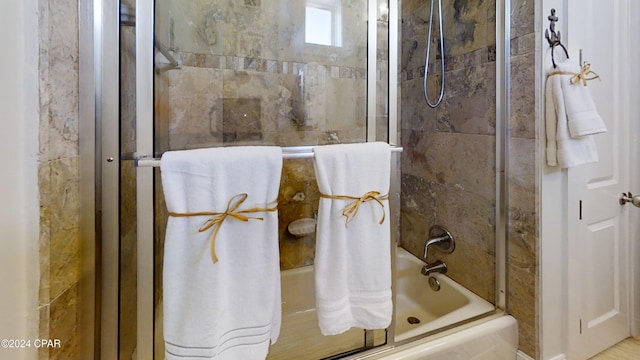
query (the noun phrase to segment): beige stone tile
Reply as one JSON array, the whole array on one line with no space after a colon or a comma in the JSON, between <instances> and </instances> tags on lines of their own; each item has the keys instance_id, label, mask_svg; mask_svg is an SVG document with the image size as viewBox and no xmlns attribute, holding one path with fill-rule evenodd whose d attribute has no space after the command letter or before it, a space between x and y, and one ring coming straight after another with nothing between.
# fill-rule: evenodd
<instances>
[{"instance_id":1,"label":"beige stone tile","mask_svg":"<svg viewBox=\"0 0 640 360\"><path fill-rule=\"evenodd\" d=\"M50 305L47 304L39 307L39 333L38 335L40 339L50 339ZM49 349L42 347L38 349L38 360L45 360L49 359Z\"/></svg>"},{"instance_id":2,"label":"beige stone tile","mask_svg":"<svg viewBox=\"0 0 640 360\"><path fill-rule=\"evenodd\" d=\"M537 278L535 274L536 268L522 268L508 264L509 275L508 280L508 292L507 296L508 300L508 312L518 319L519 329L519 349L532 357L537 358L538 344L536 315L537 311L535 294L537 286Z\"/></svg>"},{"instance_id":3,"label":"beige stone tile","mask_svg":"<svg viewBox=\"0 0 640 360\"><path fill-rule=\"evenodd\" d=\"M509 142L509 177L508 181L509 193L509 202L511 206L530 211L535 211L536 207L535 169L537 148L535 139L531 139L512 137Z\"/></svg>"},{"instance_id":4,"label":"beige stone tile","mask_svg":"<svg viewBox=\"0 0 640 360\"><path fill-rule=\"evenodd\" d=\"M79 339L80 335L78 329L78 306L79 302L78 295L78 284L76 283L70 287L57 298L53 300L50 306L50 324L49 339L59 339L62 347L49 349L49 359L77 359L79 351Z\"/></svg>"},{"instance_id":5,"label":"beige stone tile","mask_svg":"<svg viewBox=\"0 0 640 360\"><path fill-rule=\"evenodd\" d=\"M80 204L79 195L78 164L77 158L55 160L50 162L51 175L51 201L49 205L51 214L49 247L41 243L43 253L49 251L49 295L51 299L55 298L79 280L80 258L79 217L79 208Z\"/></svg>"},{"instance_id":6,"label":"beige stone tile","mask_svg":"<svg viewBox=\"0 0 640 360\"><path fill-rule=\"evenodd\" d=\"M166 104L156 103L156 112L162 112L162 116L168 120L168 139L170 149L175 150L214 146L221 141L220 133L222 126L222 72L218 70L199 68L185 67L178 72L168 72Z\"/></svg>"},{"instance_id":7,"label":"beige stone tile","mask_svg":"<svg viewBox=\"0 0 640 360\"><path fill-rule=\"evenodd\" d=\"M536 93L532 90L535 88L535 53L529 53L511 57L511 81L510 86L511 106L510 133L512 137L517 137L535 139L536 134L535 103L535 97Z\"/></svg>"},{"instance_id":8,"label":"beige stone tile","mask_svg":"<svg viewBox=\"0 0 640 360\"><path fill-rule=\"evenodd\" d=\"M532 33L534 29L535 9L535 2L526 0L511 0L511 33L512 39L523 35Z\"/></svg>"},{"instance_id":9,"label":"beige stone tile","mask_svg":"<svg viewBox=\"0 0 640 360\"><path fill-rule=\"evenodd\" d=\"M40 148L41 160L49 160L76 155L78 151L78 37L68 35L77 33L78 22L77 11L77 1L66 1L40 1L40 14L39 18L40 30L40 109L41 116L40 131Z\"/></svg>"}]
</instances>

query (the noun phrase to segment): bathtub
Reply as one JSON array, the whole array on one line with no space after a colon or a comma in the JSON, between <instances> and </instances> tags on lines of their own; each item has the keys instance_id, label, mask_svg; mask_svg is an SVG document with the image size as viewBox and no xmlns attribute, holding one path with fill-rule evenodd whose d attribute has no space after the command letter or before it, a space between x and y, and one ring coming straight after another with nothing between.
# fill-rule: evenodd
<instances>
[{"instance_id":1,"label":"bathtub","mask_svg":"<svg viewBox=\"0 0 640 360\"><path fill-rule=\"evenodd\" d=\"M437 273L426 277L420 273L422 267L425 263L404 249L399 247L396 251L396 296L395 341L400 342L413 337L447 327L465 320L474 318L494 311L494 305L471 292L445 275ZM429 277L435 278L441 287L438 291L432 290L429 284Z\"/></svg>"},{"instance_id":2,"label":"bathtub","mask_svg":"<svg viewBox=\"0 0 640 360\"><path fill-rule=\"evenodd\" d=\"M349 359L422 359L427 356L444 359L515 359L517 343L517 326L513 317L496 315L494 306L442 274L431 274L440 284L440 290L434 292L429 285L429 278L419 273L424 262L398 246L396 253L396 288L394 329L395 336L386 340L386 345L373 350L363 348L365 343L382 346L385 342L385 330L377 330L367 334L367 341L363 329L352 328L345 333L334 336L322 336L317 323L315 308L315 294L313 266L282 271L282 323L280 338L270 349L268 359L316 359L328 357L355 349L369 350L358 354L351 355ZM466 320L480 318L471 324ZM479 354L490 354L485 357L474 357ZM463 327L458 325L463 321L467 321ZM424 336L429 333L436 334L429 337ZM435 330L447 329L444 333Z\"/></svg>"}]
</instances>

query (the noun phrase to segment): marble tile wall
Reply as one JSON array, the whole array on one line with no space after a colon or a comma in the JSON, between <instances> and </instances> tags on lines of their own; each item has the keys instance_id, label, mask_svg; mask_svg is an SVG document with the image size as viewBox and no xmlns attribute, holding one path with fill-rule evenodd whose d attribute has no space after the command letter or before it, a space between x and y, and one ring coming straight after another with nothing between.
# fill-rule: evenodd
<instances>
[{"instance_id":1,"label":"marble tile wall","mask_svg":"<svg viewBox=\"0 0 640 360\"><path fill-rule=\"evenodd\" d=\"M493 187L495 167L493 160L495 144L495 78L495 46L491 39L495 37L495 2L476 0L443 2L443 18L450 21L443 31L452 35L445 45L447 75L445 100L437 111L426 108L422 95L423 65L429 10L422 1L403 1L402 15L401 102L402 141L405 151L402 164L401 235L403 246L418 255L421 251L429 226L436 223L449 227L460 243L453 255L437 255L450 265L450 276L482 296L493 301L495 281L493 277L495 208ZM535 59L534 2L523 0L511 0L511 103L508 193L508 311L518 319L520 335L520 349L534 358L539 356L537 321L538 255L538 186L535 181L536 165L539 161L536 151L538 110L535 106ZM437 88L436 82L430 80L429 87Z\"/></svg>"},{"instance_id":2,"label":"marble tile wall","mask_svg":"<svg viewBox=\"0 0 640 360\"><path fill-rule=\"evenodd\" d=\"M535 62L536 57L535 42L535 5L533 1L519 0L511 0L511 117L509 123L510 133L508 190L509 194L508 231L508 292L507 297L509 312L519 320L519 349L536 359L540 356L537 319L539 311L537 299L539 284L538 256L539 222L539 185L536 181L537 164L541 164L537 143L539 136L537 132L540 116L535 104L536 85Z\"/></svg>"},{"instance_id":3,"label":"marble tile wall","mask_svg":"<svg viewBox=\"0 0 640 360\"><path fill-rule=\"evenodd\" d=\"M429 3L421 1L402 1L401 95L401 137L404 150L401 166L401 245L421 258L430 226L437 224L448 228L456 240L457 247L453 254L444 254L434 251L427 261L439 259L447 263L450 276L463 285L488 300L495 302L495 71L495 1L479 0L443 2L445 71L445 94L441 106L430 110L423 97L424 62L429 19ZM431 50L434 55L430 61L429 96L433 103L437 97L440 81L440 52L436 41L432 41Z\"/></svg>"},{"instance_id":4,"label":"marble tile wall","mask_svg":"<svg viewBox=\"0 0 640 360\"><path fill-rule=\"evenodd\" d=\"M60 339L62 346L58 348L40 348L38 352L39 359L74 359L78 357L79 335L79 287L80 269L79 200L78 99L78 0L39 0L39 73L40 99L39 156L40 222L40 245L39 338Z\"/></svg>"}]
</instances>

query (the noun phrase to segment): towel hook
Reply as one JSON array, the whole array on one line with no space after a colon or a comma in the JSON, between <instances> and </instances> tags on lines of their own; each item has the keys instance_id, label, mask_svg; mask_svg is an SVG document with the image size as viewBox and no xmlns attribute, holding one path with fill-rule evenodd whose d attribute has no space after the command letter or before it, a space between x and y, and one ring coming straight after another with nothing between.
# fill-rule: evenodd
<instances>
[{"instance_id":1,"label":"towel hook","mask_svg":"<svg viewBox=\"0 0 640 360\"><path fill-rule=\"evenodd\" d=\"M557 67L554 56L554 47L559 46L563 49L567 59L569 58L568 52L565 46L561 42L561 35L560 30L556 32L555 27L555 23L560 19L556 15L556 10L552 7L551 14L547 17L550 22L549 29L545 29L545 37L549 43L551 50L551 56L554 69Z\"/></svg>"}]
</instances>

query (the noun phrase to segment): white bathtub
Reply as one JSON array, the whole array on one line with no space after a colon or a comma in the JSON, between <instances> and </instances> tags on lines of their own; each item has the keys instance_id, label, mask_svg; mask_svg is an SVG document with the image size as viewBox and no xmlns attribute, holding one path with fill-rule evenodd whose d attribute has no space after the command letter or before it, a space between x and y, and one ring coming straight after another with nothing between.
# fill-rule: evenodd
<instances>
[{"instance_id":1,"label":"white bathtub","mask_svg":"<svg viewBox=\"0 0 640 360\"><path fill-rule=\"evenodd\" d=\"M426 277L420 272L424 262L399 246L396 251L396 296L395 339L396 343L416 336L449 326L453 324L485 314L494 310L494 305L481 298L443 274L432 274ZM440 291L432 290L429 284L429 277L435 277L440 284ZM420 323L412 324L407 319L418 319Z\"/></svg>"},{"instance_id":2,"label":"white bathtub","mask_svg":"<svg viewBox=\"0 0 640 360\"><path fill-rule=\"evenodd\" d=\"M416 338L422 335L494 311L494 306L482 299L444 275L434 274L440 283L441 289L437 292L431 289L428 283L428 277L421 274L420 270L424 263L402 248L396 248L396 289L395 338L387 340L389 345L403 343L402 346L381 347L382 352L356 355L349 358L402 359L424 359L427 355L431 359L471 359L514 359L517 345L517 327L514 319L508 316L492 316L496 320L486 319L478 326L467 325L443 333L427 338ZM315 294L313 266L281 271L283 311L280 339L271 348L267 359L319 359L364 346L364 332L360 329L353 328L346 333L334 336L322 336L317 325L315 309ZM373 337L376 345L384 343L385 330L376 330ZM406 320L410 317L417 318L421 323L411 324ZM469 354L490 354L486 357L464 357ZM485 336L493 337L489 347ZM502 340L493 339L499 335ZM415 337L416 341L407 340Z\"/></svg>"},{"instance_id":3,"label":"white bathtub","mask_svg":"<svg viewBox=\"0 0 640 360\"><path fill-rule=\"evenodd\" d=\"M440 282L441 288L437 293L430 288L427 276L423 276L420 272L423 262L402 248L397 248L396 263L397 272L396 279L397 292L396 297L395 342L403 344L361 358L371 360L511 360L516 359L518 343L518 334L517 321L512 317L497 311L493 314L463 325L453 326L461 321L494 312L494 306L444 275L432 274ZM407 339L444 328L449 330L411 341ZM421 320L419 324L411 325L406 320L410 315Z\"/></svg>"}]
</instances>

